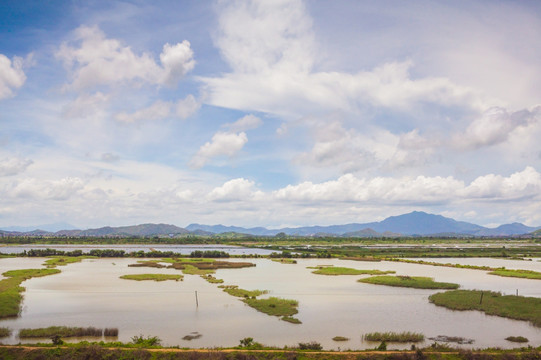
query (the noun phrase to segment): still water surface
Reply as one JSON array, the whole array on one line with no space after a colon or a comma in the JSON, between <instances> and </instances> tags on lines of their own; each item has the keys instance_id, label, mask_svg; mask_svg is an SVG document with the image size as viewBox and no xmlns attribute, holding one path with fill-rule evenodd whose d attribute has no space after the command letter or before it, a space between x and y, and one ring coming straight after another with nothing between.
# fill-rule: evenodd
<instances>
[{"instance_id":1,"label":"still water surface","mask_svg":"<svg viewBox=\"0 0 541 360\"><path fill-rule=\"evenodd\" d=\"M440 335L457 336L474 339L474 343L463 347L515 347L504 339L509 336L526 336L532 346L541 346L541 329L524 322L485 315L477 311L457 312L430 304L427 297L437 291L400 288L366 284L355 282L362 276L325 276L312 274L306 266L331 265L363 269L395 270L398 275L431 276L438 281L457 282L465 289L483 289L512 294L519 288L519 295L541 297L541 281L498 277L482 271L390 262L360 262L340 260L314 259L298 260L298 264L283 264L264 259L247 259L258 266L250 268L217 270L215 276L224 280L226 285L237 285L247 290L259 289L270 290L268 295L298 300L299 304L297 317L303 322L299 325L291 324L259 312L247 306L238 299L223 292L214 284L209 284L198 276L186 275L181 282L139 282L119 279L120 275L142 273L180 273L174 269L129 268L135 259L90 259L60 268L61 274L26 281L22 314L19 318L0 321L0 325L13 329L15 334L3 343L18 343L17 329L44 327L54 325L77 326L114 327L119 329L119 340L128 342L135 335L156 335L162 339L164 345L177 345L188 347L236 346L241 338L250 337L266 345L293 346L299 342L318 341L327 349L354 349L373 348L379 344L362 341L362 334L375 331L408 331L421 332L428 338ZM44 259L26 258L0 259L0 271L39 267ZM181 339L192 332L199 332L203 337L191 341ZM331 340L335 336L349 337L350 341L337 343ZM541 271L541 262L529 262L533 270ZM507 260L493 260L500 266L512 267ZM391 349L411 346L390 344ZM199 306L195 303L195 290L198 294ZM420 346L432 344L431 339Z\"/></svg>"}]
</instances>

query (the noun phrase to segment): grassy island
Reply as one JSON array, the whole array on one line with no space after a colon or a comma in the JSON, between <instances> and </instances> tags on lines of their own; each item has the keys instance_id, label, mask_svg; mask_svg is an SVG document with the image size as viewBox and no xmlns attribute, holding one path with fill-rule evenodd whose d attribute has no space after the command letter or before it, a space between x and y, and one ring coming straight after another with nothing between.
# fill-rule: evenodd
<instances>
[{"instance_id":1,"label":"grassy island","mask_svg":"<svg viewBox=\"0 0 541 360\"><path fill-rule=\"evenodd\" d=\"M502 269L497 269L493 271L488 274L495 275L505 277L510 277L523 278L530 279L541 280L541 273L539 272L528 270L522 270Z\"/></svg>"},{"instance_id":2,"label":"grassy island","mask_svg":"<svg viewBox=\"0 0 541 360\"><path fill-rule=\"evenodd\" d=\"M372 333L368 333L363 336L363 340L369 341L382 342L380 341L391 342L407 343L410 342L419 342L424 341L424 335L419 333L407 332L395 333L397 332L374 332Z\"/></svg>"},{"instance_id":3,"label":"grassy island","mask_svg":"<svg viewBox=\"0 0 541 360\"><path fill-rule=\"evenodd\" d=\"M108 328L104 329L92 327L77 327L55 326L45 328L29 329L30 328L21 329L19 333L19 338L49 338L53 336L68 337L101 337L102 335L107 336L118 336L118 329L114 328Z\"/></svg>"},{"instance_id":4,"label":"grassy island","mask_svg":"<svg viewBox=\"0 0 541 360\"><path fill-rule=\"evenodd\" d=\"M311 273L322 275L336 276L341 275L380 275L394 273L396 272L392 271L368 270L361 270L350 268L342 267L327 266L323 267L317 267L317 269Z\"/></svg>"},{"instance_id":5,"label":"grassy island","mask_svg":"<svg viewBox=\"0 0 541 360\"><path fill-rule=\"evenodd\" d=\"M180 281L184 280L182 275L167 274L131 274L129 275L123 275L119 277L122 279L141 281L149 280L154 281L162 281L171 280Z\"/></svg>"},{"instance_id":6,"label":"grassy island","mask_svg":"<svg viewBox=\"0 0 541 360\"><path fill-rule=\"evenodd\" d=\"M275 297L271 297L264 299L246 298L242 300L248 305L259 311L272 316L278 316L282 317L282 320L294 323L301 323L296 319L290 316L297 314L298 301L294 300L283 299Z\"/></svg>"},{"instance_id":7,"label":"grassy island","mask_svg":"<svg viewBox=\"0 0 541 360\"><path fill-rule=\"evenodd\" d=\"M455 310L477 310L482 311L489 315L494 315L513 319L530 321L535 326L541 327L541 298L527 297L508 295L504 296L496 292L473 290L455 290L431 295L428 300L436 305Z\"/></svg>"},{"instance_id":8,"label":"grassy island","mask_svg":"<svg viewBox=\"0 0 541 360\"><path fill-rule=\"evenodd\" d=\"M233 296L247 298L256 297L263 294L267 294L269 292L266 290L247 290L238 288L238 286L234 285L228 285L219 287L223 289L223 291Z\"/></svg>"},{"instance_id":9,"label":"grassy island","mask_svg":"<svg viewBox=\"0 0 541 360\"><path fill-rule=\"evenodd\" d=\"M376 276L372 277L358 280L360 282L374 284L379 285L383 285L399 287L405 287L421 289L456 289L460 286L458 284L441 282L435 282L432 278L426 277L395 276Z\"/></svg>"},{"instance_id":10,"label":"grassy island","mask_svg":"<svg viewBox=\"0 0 541 360\"><path fill-rule=\"evenodd\" d=\"M11 317L17 316L20 310L19 309L22 298L22 292L26 289L19 285L24 281L36 277L46 276L60 273L60 270L56 269L25 269L23 270L15 270L4 272L3 275L7 278L0 281L0 318Z\"/></svg>"}]
</instances>

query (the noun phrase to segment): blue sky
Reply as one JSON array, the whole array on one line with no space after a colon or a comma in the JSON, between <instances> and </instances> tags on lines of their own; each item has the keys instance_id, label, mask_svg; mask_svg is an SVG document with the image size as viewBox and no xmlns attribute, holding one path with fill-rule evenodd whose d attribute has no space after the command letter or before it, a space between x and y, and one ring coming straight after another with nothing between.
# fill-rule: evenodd
<instances>
[{"instance_id":1,"label":"blue sky","mask_svg":"<svg viewBox=\"0 0 541 360\"><path fill-rule=\"evenodd\" d=\"M541 226L541 52L541 5L536 1L332 1L22 1L0 3L0 227L66 222L82 227L160 222L184 226L193 223L275 227L374 221L416 209L490 226L516 221Z\"/></svg>"}]
</instances>

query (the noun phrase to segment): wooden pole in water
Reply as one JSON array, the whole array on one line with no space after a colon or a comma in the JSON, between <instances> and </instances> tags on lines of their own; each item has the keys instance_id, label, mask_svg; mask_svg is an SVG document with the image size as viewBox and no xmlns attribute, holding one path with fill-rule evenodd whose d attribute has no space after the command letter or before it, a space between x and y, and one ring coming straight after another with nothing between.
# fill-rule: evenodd
<instances>
[{"instance_id":1,"label":"wooden pole in water","mask_svg":"<svg viewBox=\"0 0 541 360\"><path fill-rule=\"evenodd\" d=\"M518 293L518 289L516 289L516 296L520 295Z\"/></svg>"},{"instance_id":2,"label":"wooden pole in water","mask_svg":"<svg viewBox=\"0 0 541 360\"><path fill-rule=\"evenodd\" d=\"M195 291L196 305L197 308L198 306L198 298L197 291Z\"/></svg>"},{"instance_id":3,"label":"wooden pole in water","mask_svg":"<svg viewBox=\"0 0 541 360\"><path fill-rule=\"evenodd\" d=\"M481 292L481 295L479 304L482 304L483 296L483 294L485 293Z\"/></svg>"}]
</instances>

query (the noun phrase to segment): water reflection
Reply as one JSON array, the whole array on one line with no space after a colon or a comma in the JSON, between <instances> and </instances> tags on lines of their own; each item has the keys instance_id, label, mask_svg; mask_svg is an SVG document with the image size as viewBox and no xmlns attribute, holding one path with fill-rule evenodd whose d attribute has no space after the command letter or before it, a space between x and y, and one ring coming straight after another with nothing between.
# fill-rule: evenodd
<instances>
[{"instance_id":1,"label":"water reflection","mask_svg":"<svg viewBox=\"0 0 541 360\"><path fill-rule=\"evenodd\" d=\"M182 282L139 282L119 279L120 275L142 273L178 274L177 269L129 268L134 259L95 259L60 267L62 274L29 280L22 284L26 289L21 317L2 321L0 325L15 329L44 327L54 325L77 326L118 327L120 341L130 341L131 337L142 334L160 337L165 345L177 345L190 347L236 346L244 337L252 337L257 341L268 345L293 346L299 342L318 341L326 348L357 349L374 347L378 344L361 341L364 333L376 331L411 331L423 333L427 338L442 335L471 338L476 341L469 347L515 347L504 339L512 334L528 337L532 346L541 345L541 329L524 322L489 316L474 311L458 312L435 306L428 302L428 296L436 291L388 287L355 282L362 276L325 276L312 274L308 266L325 265L345 266L360 269L395 270L398 275L431 276L437 281L456 282L466 289L482 289L514 293L518 287L521 295L541 297L540 282L533 280L496 277L484 271L390 262L362 262L320 259L298 260L297 264L281 264L265 259L250 259L258 266L250 268L217 270L215 276L224 280L226 285L237 285L247 290L262 289L271 291L268 295L298 300L300 325L291 324L261 313L243 304L240 300L221 291L216 284L209 284L198 276L186 275ZM16 268L36 268L43 259L0 259L0 272ZM189 341L181 338L193 332L203 334L200 338ZM349 341L337 343L331 340L336 335L348 337ZM410 343L402 346L391 344L389 348L409 348ZM18 343L19 339L12 337L3 343ZM532 270L541 271L541 262L531 262L538 267ZM195 306L195 290L198 294L199 306Z\"/></svg>"}]
</instances>

